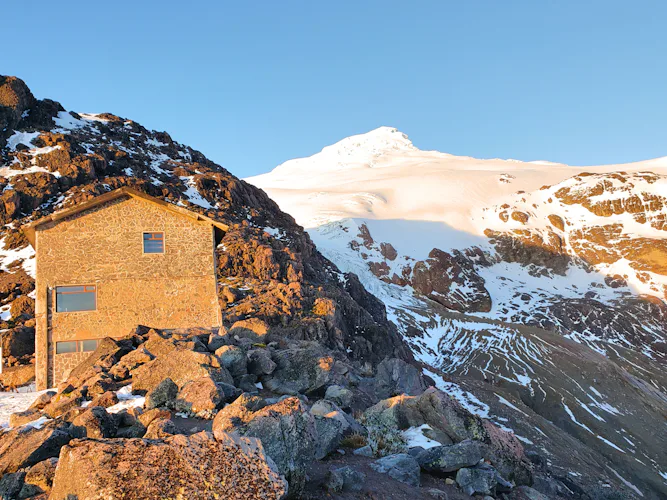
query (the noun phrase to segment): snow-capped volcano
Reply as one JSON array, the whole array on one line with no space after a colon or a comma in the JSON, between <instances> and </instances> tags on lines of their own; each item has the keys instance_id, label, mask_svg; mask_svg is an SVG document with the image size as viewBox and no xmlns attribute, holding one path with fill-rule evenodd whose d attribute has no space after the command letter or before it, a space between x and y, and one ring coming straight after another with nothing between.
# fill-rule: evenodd
<instances>
[{"instance_id":1,"label":"snow-capped volcano","mask_svg":"<svg viewBox=\"0 0 667 500\"><path fill-rule=\"evenodd\" d=\"M391 317L436 381L456 392L463 403L515 431L526 444L551 454L567 478L569 463L562 458L575 455L615 471L631 484L663 489L667 478L667 441L663 432L656 438L652 423L667 411L667 343L667 158L617 165L577 167L549 162L470 158L417 149L399 130L383 127L365 134L349 137L312 156L286 162L269 173L246 179L264 190L306 228L319 250L342 270L357 273L364 285L384 302Z\"/></svg>"}]
</instances>

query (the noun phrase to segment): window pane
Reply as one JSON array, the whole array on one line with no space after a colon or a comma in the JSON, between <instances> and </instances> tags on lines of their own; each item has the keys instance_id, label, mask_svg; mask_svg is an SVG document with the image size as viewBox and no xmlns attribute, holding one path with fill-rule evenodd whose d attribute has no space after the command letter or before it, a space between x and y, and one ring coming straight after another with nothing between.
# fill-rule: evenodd
<instances>
[{"instance_id":1,"label":"window pane","mask_svg":"<svg viewBox=\"0 0 667 500\"><path fill-rule=\"evenodd\" d=\"M156 233L150 232L152 233L143 233L143 245L144 253L164 253L164 233L160 232Z\"/></svg>"},{"instance_id":2,"label":"window pane","mask_svg":"<svg viewBox=\"0 0 667 500\"><path fill-rule=\"evenodd\" d=\"M80 341L80 348L81 352L90 352L96 350L97 346L98 346L99 340L97 339L93 339L91 340L86 340Z\"/></svg>"},{"instance_id":3,"label":"window pane","mask_svg":"<svg viewBox=\"0 0 667 500\"><path fill-rule=\"evenodd\" d=\"M96 310L96 287L93 285L87 285L85 286L72 286L56 287L56 311L60 312L85 311Z\"/></svg>"},{"instance_id":4,"label":"window pane","mask_svg":"<svg viewBox=\"0 0 667 500\"><path fill-rule=\"evenodd\" d=\"M76 352L76 349L77 345L76 341L67 341L65 342L57 342L56 345L56 354L59 354Z\"/></svg>"}]
</instances>

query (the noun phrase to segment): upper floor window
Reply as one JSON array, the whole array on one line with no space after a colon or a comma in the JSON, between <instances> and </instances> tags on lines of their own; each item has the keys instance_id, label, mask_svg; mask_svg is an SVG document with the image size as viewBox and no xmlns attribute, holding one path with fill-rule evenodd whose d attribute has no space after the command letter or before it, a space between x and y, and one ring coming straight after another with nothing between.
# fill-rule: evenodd
<instances>
[{"instance_id":1,"label":"upper floor window","mask_svg":"<svg viewBox=\"0 0 667 500\"><path fill-rule=\"evenodd\" d=\"M56 312L90 311L96 309L96 285L82 285L80 286L60 286L56 287Z\"/></svg>"},{"instance_id":2,"label":"upper floor window","mask_svg":"<svg viewBox=\"0 0 667 500\"><path fill-rule=\"evenodd\" d=\"M143 235L143 253L164 253L164 232L144 232Z\"/></svg>"}]
</instances>

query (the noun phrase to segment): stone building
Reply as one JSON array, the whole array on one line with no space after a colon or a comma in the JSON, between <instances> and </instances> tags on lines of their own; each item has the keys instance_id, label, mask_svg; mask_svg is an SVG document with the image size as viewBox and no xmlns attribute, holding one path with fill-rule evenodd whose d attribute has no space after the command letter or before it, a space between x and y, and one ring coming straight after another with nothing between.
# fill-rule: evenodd
<instances>
[{"instance_id":1,"label":"stone building","mask_svg":"<svg viewBox=\"0 0 667 500\"><path fill-rule=\"evenodd\" d=\"M228 227L202 215L129 188L124 187L40 219L26 226L23 231L36 251L36 381L38 390L51 387L64 380L72 369L95 349L102 337L124 337L139 324L157 328L216 327L222 323L217 293L215 247Z\"/></svg>"}]
</instances>

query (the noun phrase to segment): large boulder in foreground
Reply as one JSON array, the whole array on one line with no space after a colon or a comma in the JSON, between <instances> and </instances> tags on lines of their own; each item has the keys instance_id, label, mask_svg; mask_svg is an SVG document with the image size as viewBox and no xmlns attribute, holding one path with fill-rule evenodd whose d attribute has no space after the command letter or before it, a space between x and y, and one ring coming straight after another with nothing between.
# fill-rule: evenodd
<instances>
[{"instance_id":1,"label":"large boulder in foreground","mask_svg":"<svg viewBox=\"0 0 667 500\"><path fill-rule=\"evenodd\" d=\"M15 472L22 468L31 466L48 458L57 457L62 446L72 440L68 430L69 424L59 421L48 421L40 428L28 426L17 428L5 433L0 436L0 475Z\"/></svg>"},{"instance_id":2,"label":"large boulder in foreground","mask_svg":"<svg viewBox=\"0 0 667 500\"><path fill-rule=\"evenodd\" d=\"M153 499L160 498L195 498L205 500L232 498L244 499L249 498L281 499L287 495L287 484L264 454L261 444L257 440L234 437L224 433L219 433L216 440L209 432L202 432L190 436L178 435L166 438L162 441L140 439L118 440L75 440L61 450L50 498L54 500L73 498L80 500L101 500L111 498Z\"/></svg>"},{"instance_id":3,"label":"large boulder in foreground","mask_svg":"<svg viewBox=\"0 0 667 500\"><path fill-rule=\"evenodd\" d=\"M317 440L317 435L313 418L298 398L291 397L274 404L266 406L261 398L250 396L244 394L233 403L219 411L213 422L213 431L217 439L229 432L260 439L268 456L272 458L279 470L288 480L293 494L299 493L304 486L306 478L306 469L309 463L315 459Z\"/></svg>"}]
</instances>

